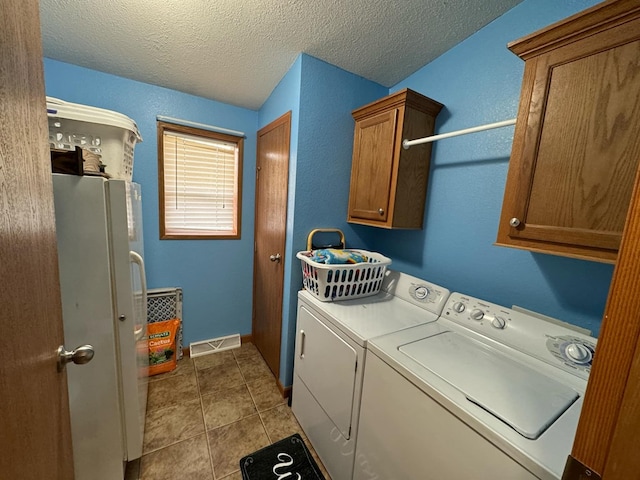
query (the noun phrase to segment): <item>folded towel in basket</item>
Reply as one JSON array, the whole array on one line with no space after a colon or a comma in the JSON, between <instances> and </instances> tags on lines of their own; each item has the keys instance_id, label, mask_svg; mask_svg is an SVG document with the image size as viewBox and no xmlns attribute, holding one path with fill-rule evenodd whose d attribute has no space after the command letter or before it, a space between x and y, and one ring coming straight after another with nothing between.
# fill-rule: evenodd
<instances>
[{"instance_id":1,"label":"folded towel in basket","mask_svg":"<svg viewBox=\"0 0 640 480\"><path fill-rule=\"evenodd\" d=\"M327 249L320 249L311 251L310 259L315 262L325 264L349 264L364 263L368 262L368 257L357 250Z\"/></svg>"}]
</instances>

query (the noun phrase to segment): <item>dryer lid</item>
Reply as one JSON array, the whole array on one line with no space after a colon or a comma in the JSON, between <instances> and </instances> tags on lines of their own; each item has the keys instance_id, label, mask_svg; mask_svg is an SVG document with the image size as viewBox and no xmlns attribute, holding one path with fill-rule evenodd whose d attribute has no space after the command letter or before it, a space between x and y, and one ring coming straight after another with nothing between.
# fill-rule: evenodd
<instances>
[{"instance_id":1,"label":"dryer lid","mask_svg":"<svg viewBox=\"0 0 640 480\"><path fill-rule=\"evenodd\" d=\"M450 331L446 331L399 347L400 351L465 394L468 399L507 424L523 436L530 439L536 439L568 408L580 397L575 391L552 378L477 340Z\"/></svg>"}]
</instances>

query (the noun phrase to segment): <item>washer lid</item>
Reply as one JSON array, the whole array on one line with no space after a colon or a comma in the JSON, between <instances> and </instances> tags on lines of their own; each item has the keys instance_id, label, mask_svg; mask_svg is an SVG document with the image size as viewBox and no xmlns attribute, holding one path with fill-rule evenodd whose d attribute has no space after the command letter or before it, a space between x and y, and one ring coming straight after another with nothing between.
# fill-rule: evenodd
<instances>
[{"instance_id":1,"label":"washer lid","mask_svg":"<svg viewBox=\"0 0 640 480\"><path fill-rule=\"evenodd\" d=\"M441 333L400 346L399 351L440 377L465 394L468 399L507 424L523 436L530 439L537 439L579 396L574 390L495 349L478 341L451 331L446 331Z\"/></svg>"}]
</instances>

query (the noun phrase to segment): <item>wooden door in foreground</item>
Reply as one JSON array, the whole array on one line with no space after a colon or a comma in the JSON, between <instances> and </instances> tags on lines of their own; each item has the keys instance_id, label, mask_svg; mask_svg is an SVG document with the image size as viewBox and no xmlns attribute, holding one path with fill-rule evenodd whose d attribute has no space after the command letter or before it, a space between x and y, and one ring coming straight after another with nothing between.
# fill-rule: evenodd
<instances>
[{"instance_id":1,"label":"wooden door in foreground","mask_svg":"<svg viewBox=\"0 0 640 480\"><path fill-rule=\"evenodd\" d=\"M66 374L57 372L57 347L63 343L62 311L60 293L51 172L49 155L38 0L3 0L0 10L0 124L0 260L0 277L3 283L0 293L0 331L3 339L0 354L0 390L2 394L0 405L0 477L4 479L39 480L46 479L69 480L74 478Z\"/></svg>"}]
</instances>

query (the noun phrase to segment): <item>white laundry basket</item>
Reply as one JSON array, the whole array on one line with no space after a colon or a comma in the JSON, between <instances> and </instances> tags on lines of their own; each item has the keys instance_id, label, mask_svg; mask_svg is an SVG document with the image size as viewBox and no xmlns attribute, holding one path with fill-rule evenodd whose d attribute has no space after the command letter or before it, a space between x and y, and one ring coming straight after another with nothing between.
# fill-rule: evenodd
<instances>
[{"instance_id":1,"label":"white laundry basket","mask_svg":"<svg viewBox=\"0 0 640 480\"><path fill-rule=\"evenodd\" d=\"M50 148L61 150L73 150L77 147L83 148L101 156L101 160L105 167L105 171L111 178L131 181L133 172L133 161L135 144L141 142L142 138L135 122L125 115L109 110L68 102L51 97L47 97L47 110L49 129L49 140Z\"/></svg>"},{"instance_id":2,"label":"white laundry basket","mask_svg":"<svg viewBox=\"0 0 640 480\"><path fill-rule=\"evenodd\" d=\"M302 271L304 288L321 301L335 301L352 299L374 295L380 291L387 266L392 263L390 259L378 253L361 250L350 249L350 251L366 256L367 262L351 264L324 264L313 261L310 257L311 251L298 252L296 256L301 260Z\"/></svg>"}]
</instances>

